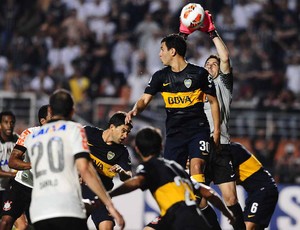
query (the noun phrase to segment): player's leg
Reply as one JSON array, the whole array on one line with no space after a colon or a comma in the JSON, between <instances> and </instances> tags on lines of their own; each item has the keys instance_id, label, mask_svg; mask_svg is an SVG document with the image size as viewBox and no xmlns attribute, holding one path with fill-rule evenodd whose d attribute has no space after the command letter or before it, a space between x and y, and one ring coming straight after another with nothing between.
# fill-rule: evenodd
<instances>
[{"instance_id":1,"label":"player's leg","mask_svg":"<svg viewBox=\"0 0 300 230\"><path fill-rule=\"evenodd\" d=\"M28 227L28 222L26 217L25 214L23 214L14 222L14 226L19 230L26 230Z\"/></svg>"},{"instance_id":2,"label":"player's leg","mask_svg":"<svg viewBox=\"0 0 300 230\"><path fill-rule=\"evenodd\" d=\"M28 222L25 214L24 213L25 209L29 207L31 195L31 189L22 185L15 181L12 184L11 188L9 191L5 192L4 198L4 202L2 204L1 218L0 229L7 230L11 230L14 224L17 228L21 230L29 228L28 227Z\"/></svg>"},{"instance_id":3,"label":"player's leg","mask_svg":"<svg viewBox=\"0 0 300 230\"><path fill-rule=\"evenodd\" d=\"M205 178L204 174L205 168L209 158L209 143L210 139L209 134L204 129L203 133L199 132L189 141L189 146L188 148L190 160L190 171L191 179L200 183L205 183ZM221 230L218 220L217 216L213 208L207 203L206 199L202 198L201 197L200 208L204 216L207 220L214 230ZM200 196L200 193L195 195Z\"/></svg>"},{"instance_id":4,"label":"player's leg","mask_svg":"<svg viewBox=\"0 0 300 230\"><path fill-rule=\"evenodd\" d=\"M234 181L230 182L223 183L218 185L221 191L223 199L225 203L228 208L234 215L236 219L234 226L234 229L237 230L241 230L245 229L246 225L245 227L243 216L243 212L241 207L238 201L236 189L236 185Z\"/></svg>"},{"instance_id":5,"label":"player's leg","mask_svg":"<svg viewBox=\"0 0 300 230\"><path fill-rule=\"evenodd\" d=\"M212 152L211 154L215 154L211 163L212 165L212 177L215 184L217 184L221 191L223 199L225 203L229 210L231 210L234 215L236 219L234 226L234 230L241 230L246 229L244 222L242 209L238 201L236 189L236 182L235 184L236 177L235 172L233 168L230 147L230 145L222 145L221 152L216 153ZM237 152L232 154L239 154Z\"/></svg>"},{"instance_id":6,"label":"player's leg","mask_svg":"<svg viewBox=\"0 0 300 230\"><path fill-rule=\"evenodd\" d=\"M110 215L105 206L102 202L91 214L91 218L94 224L97 229L106 230L113 230L115 223L113 217Z\"/></svg>"}]
</instances>

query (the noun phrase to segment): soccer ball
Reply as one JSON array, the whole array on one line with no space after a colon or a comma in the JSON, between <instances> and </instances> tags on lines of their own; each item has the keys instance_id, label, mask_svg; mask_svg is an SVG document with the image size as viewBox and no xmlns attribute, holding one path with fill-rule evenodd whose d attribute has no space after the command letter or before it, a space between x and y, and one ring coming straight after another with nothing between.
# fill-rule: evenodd
<instances>
[{"instance_id":1,"label":"soccer ball","mask_svg":"<svg viewBox=\"0 0 300 230\"><path fill-rule=\"evenodd\" d=\"M189 3L183 7L181 11L180 18L182 24L190 29L198 29L202 24L204 20L205 12L203 8L200 4L196 3Z\"/></svg>"}]
</instances>

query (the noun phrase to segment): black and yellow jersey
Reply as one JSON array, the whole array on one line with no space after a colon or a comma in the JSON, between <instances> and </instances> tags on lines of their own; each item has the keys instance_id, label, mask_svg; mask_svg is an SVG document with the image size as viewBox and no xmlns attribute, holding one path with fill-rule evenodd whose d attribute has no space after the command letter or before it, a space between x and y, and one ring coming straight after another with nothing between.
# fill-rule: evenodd
<instances>
[{"instance_id":1,"label":"black and yellow jersey","mask_svg":"<svg viewBox=\"0 0 300 230\"><path fill-rule=\"evenodd\" d=\"M137 167L137 175L143 175L145 178L145 184L140 188L143 190L149 189L157 203L161 211L161 216L164 216L170 207L180 202L189 206L191 205L195 205L196 198L193 192L192 183L188 175L178 163L160 158L153 157L148 161L141 164Z\"/></svg>"},{"instance_id":2,"label":"black and yellow jersey","mask_svg":"<svg viewBox=\"0 0 300 230\"><path fill-rule=\"evenodd\" d=\"M246 149L240 144L235 142L230 143L232 156L233 161L233 165L236 171L237 177L237 183L244 187L245 190L250 193L259 189L263 189L276 188L277 186L272 176L263 166L257 159L257 158Z\"/></svg>"},{"instance_id":3,"label":"black and yellow jersey","mask_svg":"<svg viewBox=\"0 0 300 230\"><path fill-rule=\"evenodd\" d=\"M97 171L104 185L107 190L111 190L113 187L113 177L117 174L108 170L112 167L112 166L116 164L120 165L125 171L131 171L131 162L127 148L121 144L117 144L107 145L103 140L102 136L103 130L96 127L88 126L84 126L88 140L88 144L90 151L90 156Z\"/></svg>"},{"instance_id":4,"label":"black and yellow jersey","mask_svg":"<svg viewBox=\"0 0 300 230\"><path fill-rule=\"evenodd\" d=\"M197 130L204 125L208 127L208 122L204 110L205 94L216 96L215 87L212 78L210 78L208 73L204 68L189 63L184 70L177 72L173 72L170 67L166 67L154 73L149 83L144 92L147 94L155 95L156 93L160 92L165 103L165 107L167 114L166 127L167 131L167 135L185 130L189 130L189 134L193 130Z\"/></svg>"}]
</instances>

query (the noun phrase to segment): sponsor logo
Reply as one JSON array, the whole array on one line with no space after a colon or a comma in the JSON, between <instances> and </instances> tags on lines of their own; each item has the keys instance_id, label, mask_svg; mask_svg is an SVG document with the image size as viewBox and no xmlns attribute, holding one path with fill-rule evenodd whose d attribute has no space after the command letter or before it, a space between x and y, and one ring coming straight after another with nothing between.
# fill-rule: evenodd
<instances>
[{"instance_id":1,"label":"sponsor logo","mask_svg":"<svg viewBox=\"0 0 300 230\"><path fill-rule=\"evenodd\" d=\"M180 97L178 96L176 97L168 97L168 103L171 104L181 104L190 103L192 102L189 96Z\"/></svg>"},{"instance_id":2,"label":"sponsor logo","mask_svg":"<svg viewBox=\"0 0 300 230\"><path fill-rule=\"evenodd\" d=\"M188 88L190 88L192 84L192 80L190 79L185 79L184 81L184 85Z\"/></svg>"},{"instance_id":3,"label":"sponsor logo","mask_svg":"<svg viewBox=\"0 0 300 230\"><path fill-rule=\"evenodd\" d=\"M248 218L251 218L255 216L256 215L248 215Z\"/></svg>"},{"instance_id":4,"label":"sponsor logo","mask_svg":"<svg viewBox=\"0 0 300 230\"><path fill-rule=\"evenodd\" d=\"M163 83L163 85L164 87L170 85L172 83L169 82L167 83Z\"/></svg>"}]
</instances>

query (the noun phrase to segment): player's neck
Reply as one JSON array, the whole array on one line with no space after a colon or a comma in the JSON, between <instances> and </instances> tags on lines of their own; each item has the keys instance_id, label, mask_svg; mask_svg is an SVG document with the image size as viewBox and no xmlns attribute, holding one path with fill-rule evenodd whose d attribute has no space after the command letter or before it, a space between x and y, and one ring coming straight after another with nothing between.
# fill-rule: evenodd
<instances>
[{"instance_id":1,"label":"player's neck","mask_svg":"<svg viewBox=\"0 0 300 230\"><path fill-rule=\"evenodd\" d=\"M112 145L113 143L113 142L110 136L110 130L104 130L102 134L102 138L104 142L108 145Z\"/></svg>"},{"instance_id":2,"label":"player's neck","mask_svg":"<svg viewBox=\"0 0 300 230\"><path fill-rule=\"evenodd\" d=\"M180 72L185 69L188 64L186 61L187 60L181 59L175 59L172 64L171 67L172 71L175 72Z\"/></svg>"}]
</instances>

